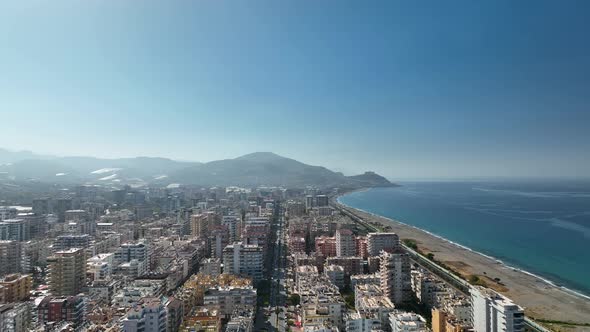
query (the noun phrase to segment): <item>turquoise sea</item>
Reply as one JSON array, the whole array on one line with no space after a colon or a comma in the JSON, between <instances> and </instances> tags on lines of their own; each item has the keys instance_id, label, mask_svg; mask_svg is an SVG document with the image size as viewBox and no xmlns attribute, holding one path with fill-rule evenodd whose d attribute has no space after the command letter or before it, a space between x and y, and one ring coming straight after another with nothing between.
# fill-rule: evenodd
<instances>
[{"instance_id":1,"label":"turquoise sea","mask_svg":"<svg viewBox=\"0 0 590 332\"><path fill-rule=\"evenodd\" d=\"M343 204L396 220L423 229L481 253L497 258L509 265L528 271L569 289L585 294L590 296L590 182L586 181L554 181L445 182L402 182L400 187L378 188L351 193L338 198Z\"/></svg>"}]
</instances>

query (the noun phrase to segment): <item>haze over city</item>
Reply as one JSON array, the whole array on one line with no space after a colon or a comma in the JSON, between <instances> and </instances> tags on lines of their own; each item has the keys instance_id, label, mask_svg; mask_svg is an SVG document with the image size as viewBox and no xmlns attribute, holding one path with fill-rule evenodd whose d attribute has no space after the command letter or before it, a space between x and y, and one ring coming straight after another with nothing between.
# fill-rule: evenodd
<instances>
[{"instance_id":1,"label":"haze over city","mask_svg":"<svg viewBox=\"0 0 590 332\"><path fill-rule=\"evenodd\" d=\"M334 1L308 2L243 1L237 2L180 1L175 3L151 1L132 2L110 1L7 1L0 4L0 111L4 125L0 135L0 147L16 150L25 149L41 154L113 157L152 156L194 161L207 161L230 158L257 151L270 151L313 165L320 165L351 175L371 169L391 179L422 178L517 177L590 177L589 98L590 44L586 42L590 24L587 18L589 4L584 1L518 1L405 3L381 1L372 4Z\"/></svg>"}]
</instances>

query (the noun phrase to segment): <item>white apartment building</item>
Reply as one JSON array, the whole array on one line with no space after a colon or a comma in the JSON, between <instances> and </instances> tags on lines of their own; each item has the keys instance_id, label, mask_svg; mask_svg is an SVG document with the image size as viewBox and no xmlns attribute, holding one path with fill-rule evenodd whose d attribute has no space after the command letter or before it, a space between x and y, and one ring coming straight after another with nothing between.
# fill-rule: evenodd
<instances>
[{"instance_id":1,"label":"white apartment building","mask_svg":"<svg viewBox=\"0 0 590 332\"><path fill-rule=\"evenodd\" d=\"M476 286L471 288L472 310L472 316L473 326L476 332L520 332L524 331L524 312L523 308L517 305L509 299L504 296L486 288Z\"/></svg>"},{"instance_id":2,"label":"white apartment building","mask_svg":"<svg viewBox=\"0 0 590 332\"><path fill-rule=\"evenodd\" d=\"M112 273L114 262L114 253L105 253L103 254L99 254L92 257L87 260L87 275L93 280L104 280L108 278Z\"/></svg>"},{"instance_id":3,"label":"white apartment building","mask_svg":"<svg viewBox=\"0 0 590 332\"><path fill-rule=\"evenodd\" d=\"M248 245L241 242L236 242L225 247L223 251L223 257L224 273L233 274L250 277L256 282L262 280L263 272L264 255L262 247L255 245Z\"/></svg>"},{"instance_id":4,"label":"white apartment building","mask_svg":"<svg viewBox=\"0 0 590 332\"><path fill-rule=\"evenodd\" d=\"M427 332L426 321L423 317L419 315L414 313L402 312L392 312L389 316L391 331L394 332Z\"/></svg>"},{"instance_id":5,"label":"white apartment building","mask_svg":"<svg viewBox=\"0 0 590 332\"><path fill-rule=\"evenodd\" d=\"M404 252L389 253L382 251L380 258L380 271L379 271L381 286L383 293L396 305L407 303L412 297L412 290L410 270L411 270L409 255Z\"/></svg>"},{"instance_id":6,"label":"white apartment building","mask_svg":"<svg viewBox=\"0 0 590 332\"><path fill-rule=\"evenodd\" d=\"M132 308L121 322L121 328L123 332L167 332L167 315L166 308L158 298L151 298L149 299L144 299L142 304L140 306Z\"/></svg>"}]
</instances>

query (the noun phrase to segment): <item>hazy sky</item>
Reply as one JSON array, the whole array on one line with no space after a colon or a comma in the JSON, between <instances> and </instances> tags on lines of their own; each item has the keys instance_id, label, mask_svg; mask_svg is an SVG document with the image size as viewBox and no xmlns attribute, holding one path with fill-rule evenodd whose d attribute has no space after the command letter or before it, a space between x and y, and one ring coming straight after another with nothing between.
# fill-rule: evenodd
<instances>
[{"instance_id":1,"label":"hazy sky","mask_svg":"<svg viewBox=\"0 0 590 332\"><path fill-rule=\"evenodd\" d=\"M0 147L63 155L89 155L107 157L148 155L203 161L233 157L256 151L268 151L348 173L374 170L393 179L411 177L522 176L590 176L590 2L586 1L322 1L124 1L115 0L59 1L14 1L0 3Z\"/></svg>"}]
</instances>

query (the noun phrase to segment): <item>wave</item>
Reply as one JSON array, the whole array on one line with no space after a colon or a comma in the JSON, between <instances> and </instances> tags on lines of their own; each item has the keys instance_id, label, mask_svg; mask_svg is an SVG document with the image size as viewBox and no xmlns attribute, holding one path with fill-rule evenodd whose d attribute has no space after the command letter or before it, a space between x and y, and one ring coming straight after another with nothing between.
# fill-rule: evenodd
<instances>
[{"instance_id":1,"label":"wave","mask_svg":"<svg viewBox=\"0 0 590 332\"><path fill-rule=\"evenodd\" d=\"M472 190L495 193L507 194L527 197L540 198L590 198L590 192L531 192L516 190L501 189L497 189L478 187L472 187Z\"/></svg>"},{"instance_id":2,"label":"wave","mask_svg":"<svg viewBox=\"0 0 590 332\"><path fill-rule=\"evenodd\" d=\"M581 291L565 287L547 278L525 270L519 267L510 265L502 260L475 250L466 246L424 229L384 216L362 209L353 207L346 204L341 201L341 195L335 200L339 203L352 209L360 211L370 215L388 220L393 223L398 223L411 228L421 231L455 246L489 259L492 260L506 268L514 270L525 274L535 278L551 286L562 290L570 294L590 300L590 296Z\"/></svg>"}]
</instances>

